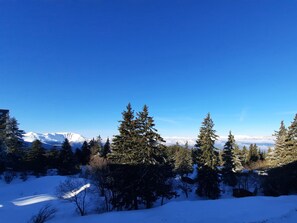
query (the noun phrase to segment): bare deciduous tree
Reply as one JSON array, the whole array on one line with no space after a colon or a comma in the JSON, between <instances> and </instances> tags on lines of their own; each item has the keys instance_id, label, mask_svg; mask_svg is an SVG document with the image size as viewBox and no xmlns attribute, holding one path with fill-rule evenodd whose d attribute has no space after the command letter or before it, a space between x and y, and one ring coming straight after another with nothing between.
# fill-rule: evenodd
<instances>
[{"instance_id":1,"label":"bare deciduous tree","mask_svg":"<svg viewBox=\"0 0 297 223\"><path fill-rule=\"evenodd\" d=\"M58 186L57 190L57 194L59 198L63 199L75 204L77 212L83 217L86 213L86 201L88 189L90 186L90 184L86 182L87 181L79 178L68 178Z\"/></svg>"}]
</instances>

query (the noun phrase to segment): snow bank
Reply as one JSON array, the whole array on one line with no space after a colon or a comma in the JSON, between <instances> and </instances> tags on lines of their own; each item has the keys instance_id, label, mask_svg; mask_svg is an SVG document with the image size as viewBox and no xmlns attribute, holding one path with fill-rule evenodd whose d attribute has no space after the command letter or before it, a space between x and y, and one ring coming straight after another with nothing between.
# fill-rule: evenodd
<instances>
[{"instance_id":1,"label":"snow bank","mask_svg":"<svg viewBox=\"0 0 297 223\"><path fill-rule=\"evenodd\" d=\"M31 178L25 182L15 181L8 185L0 181L0 216L1 222L8 222L21 223L26 222L42 207L46 204L50 204L55 207L58 211L55 218L49 221L53 223L62 223L66 222L79 223L95 223L99 222L118 223L162 223L166 222L171 223L201 223L205 222L212 223L216 222L241 223L262 222L275 223L284 222L297 223L297 196L267 197L250 197L237 199L233 198L214 200L202 200L190 201L184 200L180 201L174 200L163 206L147 210L132 211L114 212L89 215L81 217L75 213L73 204L55 198L56 187L67 178L60 176L49 176L39 178ZM89 188L89 185L84 186Z\"/></svg>"}]
</instances>

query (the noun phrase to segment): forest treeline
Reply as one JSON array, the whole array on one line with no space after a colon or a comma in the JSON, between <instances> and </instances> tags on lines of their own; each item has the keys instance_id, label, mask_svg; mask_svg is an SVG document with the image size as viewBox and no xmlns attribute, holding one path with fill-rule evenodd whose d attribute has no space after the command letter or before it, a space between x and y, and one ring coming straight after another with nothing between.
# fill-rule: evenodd
<instances>
[{"instance_id":1,"label":"forest treeline","mask_svg":"<svg viewBox=\"0 0 297 223\"><path fill-rule=\"evenodd\" d=\"M198 196L214 199L219 198L221 193L221 184L228 185L235 188L239 188L243 170L259 169L268 171L268 176L263 181L264 192L271 195L287 194L297 189L294 185L290 188L279 188L280 180L284 182L296 179L282 172L283 168L289 173L294 167L297 156L297 114L288 129L282 121L279 130L275 132L275 146L266 152L260 150L256 144L252 144L248 147L239 148L231 131L229 133L227 142L221 150L215 147L215 142L218 138L211 115L207 114L203 121L194 148L189 148L188 144L166 146L164 140L156 129L153 117L149 115L148 107L145 105L141 111L135 113L130 104L128 104L122 115L117 134L111 140L107 139L104 144L100 136L88 142L84 142L81 148L72 148L67 138L63 143L61 148L45 149L39 140L34 141L29 148L24 147L22 136L24 131L19 129L17 120L8 116L1 119L1 126L5 126L0 132L0 173L7 173L7 182L13 179L13 173L19 172L24 181L29 173L37 176L46 175L49 170L56 169L59 175L70 175L79 173L83 166L87 166L90 178L99 189L101 196L105 198L106 210L116 209L117 210L138 209L140 205L149 208L158 200L170 199L178 194L173 188L172 181L178 175L185 183L194 184ZM196 167L198 175L189 179L188 174L192 173ZM187 195L187 186L184 185L183 189ZM285 177L285 181L279 177Z\"/></svg>"}]
</instances>

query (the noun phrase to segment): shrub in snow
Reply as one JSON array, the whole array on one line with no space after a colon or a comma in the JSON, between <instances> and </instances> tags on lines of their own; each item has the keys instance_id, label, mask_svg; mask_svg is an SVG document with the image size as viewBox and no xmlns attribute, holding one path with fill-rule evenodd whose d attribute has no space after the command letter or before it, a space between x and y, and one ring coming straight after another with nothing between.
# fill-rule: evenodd
<instances>
[{"instance_id":1,"label":"shrub in snow","mask_svg":"<svg viewBox=\"0 0 297 223\"><path fill-rule=\"evenodd\" d=\"M19 176L22 181L26 181L28 179L28 175L26 171L22 171L24 172L21 172L20 176Z\"/></svg>"},{"instance_id":2,"label":"shrub in snow","mask_svg":"<svg viewBox=\"0 0 297 223\"><path fill-rule=\"evenodd\" d=\"M57 211L56 209L51 207L50 205L47 205L42 208L41 208L37 214L33 216L32 217L28 222L29 223L43 223L47 221L52 219Z\"/></svg>"},{"instance_id":3,"label":"shrub in snow","mask_svg":"<svg viewBox=\"0 0 297 223\"><path fill-rule=\"evenodd\" d=\"M14 178L15 177L15 173L11 170L4 172L4 179L7 184L10 184Z\"/></svg>"},{"instance_id":4,"label":"shrub in snow","mask_svg":"<svg viewBox=\"0 0 297 223\"><path fill-rule=\"evenodd\" d=\"M93 156L90 162L91 169L85 172L89 174L93 184L97 193L100 197L104 197L104 201L105 211L109 211L112 209L110 205L111 201L110 200L112 196L111 193L112 193L110 189L110 176L109 178L110 173L109 171L107 159L103 158L98 155L94 156Z\"/></svg>"},{"instance_id":5,"label":"shrub in snow","mask_svg":"<svg viewBox=\"0 0 297 223\"><path fill-rule=\"evenodd\" d=\"M76 211L83 217L86 213L86 204L88 188L90 187L90 184L85 181L85 180L77 178L68 178L58 186L57 190L57 194L59 198L64 199L72 203L76 206Z\"/></svg>"}]
</instances>

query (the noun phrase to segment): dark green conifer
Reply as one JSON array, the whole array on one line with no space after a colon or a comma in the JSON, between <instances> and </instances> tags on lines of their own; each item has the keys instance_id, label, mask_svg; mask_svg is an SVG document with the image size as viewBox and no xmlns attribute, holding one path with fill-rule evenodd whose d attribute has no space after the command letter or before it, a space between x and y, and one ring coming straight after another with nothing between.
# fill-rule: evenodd
<instances>
[{"instance_id":1,"label":"dark green conifer","mask_svg":"<svg viewBox=\"0 0 297 223\"><path fill-rule=\"evenodd\" d=\"M115 136L114 137L112 141L112 153L109 154L109 159L113 162L125 164L125 163L128 164L137 162L134 157L135 153L138 149L137 143L137 138L136 127L134 117L134 111L133 111L130 103L126 106L127 110L122 113L122 119L120 122L119 129L118 127L119 134Z\"/></svg>"},{"instance_id":2,"label":"dark green conifer","mask_svg":"<svg viewBox=\"0 0 297 223\"><path fill-rule=\"evenodd\" d=\"M82 155L81 161L82 165L86 165L88 164L90 160L91 152L90 147L86 141L85 140L81 148L81 153L82 151L81 157Z\"/></svg>"},{"instance_id":3,"label":"dark green conifer","mask_svg":"<svg viewBox=\"0 0 297 223\"><path fill-rule=\"evenodd\" d=\"M110 152L111 153L110 141L108 137L107 140L102 148L100 152L100 156L104 158L107 158L107 156Z\"/></svg>"},{"instance_id":4,"label":"dark green conifer","mask_svg":"<svg viewBox=\"0 0 297 223\"><path fill-rule=\"evenodd\" d=\"M217 166L218 164L218 152L214 145L215 141L218 137L215 133L216 131L213 129L214 125L209 113L208 113L202 124L195 147L196 147L198 156L198 182L197 195L207 197L211 199L216 199L220 196L219 182L219 178Z\"/></svg>"},{"instance_id":5,"label":"dark green conifer","mask_svg":"<svg viewBox=\"0 0 297 223\"><path fill-rule=\"evenodd\" d=\"M230 131L229 133L228 140L225 145L223 151L223 165L222 174L224 183L230 186L235 186L237 183L236 176L235 172L238 171L243 168L242 167L238 156L238 151L239 151L238 147L236 144L234 137Z\"/></svg>"},{"instance_id":6,"label":"dark green conifer","mask_svg":"<svg viewBox=\"0 0 297 223\"><path fill-rule=\"evenodd\" d=\"M249 163L257 162L260 158L258 147L256 144L251 144L249 147L249 152L248 157Z\"/></svg>"},{"instance_id":7,"label":"dark green conifer","mask_svg":"<svg viewBox=\"0 0 297 223\"><path fill-rule=\"evenodd\" d=\"M36 141L33 141L32 145L27 155L27 159L29 170L33 171L34 175L35 175L39 176L40 174L42 175L46 173L46 168L47 168L46 164L45 155L45 150L42 145L42 143L38 140L34 140Z\"/></svg>"},{"instance_id":8,"label":"dark green conifer","mask_svg":"<svg viewBox=\"0 0 297 223\"><path fill-rule=\"evenodd\" d=\"M25 156L23 149L23 137L24 131L19 129L19 124L15 118L8 118L8 119L5 130L5 136L4 134L5 140L4 140L7 150L7 162L6 164L8 168L12 168L14 170L22 170L24 162L24 154Z\"/></svg>"},{"instance_id":9,"label":"dark green conifer","mask_svg":"<svg viewBox=\"0 0 297 223\"><path fill-rule=\"evenodd\" d=\"M91 156L94 156L99 155L99 154L102 149L102 140L100 134L95 140L94 138L90 141L89 145L91 153Z\"/></svg>"},{"instance_id":10,"label":"dark green conifer","mask_svg":"<svg viewBox=\"0 0 297 223\"><path fill-rule=\"evenodd\" d=\"M245 145L244 145L242 149L240 158L242 165L246 165L249 161L249 151Z\"/></svg>"},{"instance_id":11,"label":"dark green conifer","mask_svg":"<svg viewBox=\"0 0 297 223\"><path fill-rule=\"evenodd\" d=\"M137 141L138 150L134 152L134 159L137 163L148 164L162 164L166 163L165 150L165 146L161 143L165 142L163 138L157 132L155 128L154 120L148 113L148 108L145 104L141 112L137 113L137 117L135 121L136 125Z\"/></svg>"},{"instance_id":12,"label":"dark green conifer","mask_svg":"<svg viewBox=\"0 0 297 223\"><path fill-rule=\"evenodd\" d=\"M296 114L294 119L288 129L286 141L286 149L284 152L282 156L283 160L283 163L286 164L293 162L297 160L297 114Z\"/></svg>"},{"instance_id":13,"label":"dark green conifer","mask_svg":"<svg viewBox=\"0 0 297 223\"><path fill-rule=\"evenodd\" d=\"M273 156L270 157L273 166L279 166L283 164L286 154L286 150L287 144L286 146L287 133L288 133L283 121L281 121L279 131L275 131L274 135L275 137L275 145L274 149Z\"/></svg>"},{"instance_id":14,"label":"dark green conifer","mask_svg":"<svg viewBox=\"0 0 297 223\"><path fill-rule=\"evenodd\" d=\"M119 134L115 136L112 142L112 152L107 157L112 162L109 166L110 170L110 178L112 181L111 189L114 195L112 201L115 208L124 208L138 209L138 204L143 204L149 209L152 205L158 198L169 198L174 194L171 189L171 185L168 180L171 177L173 177L171 164L167 162L168 160L165 151L165 147L162 143L164 141L155 128L153 118L149 116L147 106L144 106L143 110L137 114L137 118L135 119L133 110L129 103L126 111L122 112L123 119L120 123L119 130Z\"/></svg>"},{"instance_id":15,"label":"dark green conifer","mask_svg":"<svg viewBox=\"0 0 297 223\"><path fill-rule=\"evenodd\" d=\"M71 146L67 138L63 142L59 157L59 168L58 170L61 175L69 175L75 173L77 170L77 163Z\"/></svg>"},{"instance_id":16,"label":"dark green conifer","mask_svg":"<svg viewBox=\"0 0 297 223\"><path fill-rule=\"evenodd\" d=\"M175 172L181 176L186 175L187 175L193 171L193 166L191 154L191 150L188 147L188 143L186 143L184 148L180 146L176 151L175 156L175 169L174 167Z\"/></svg>"}]
</instances>

